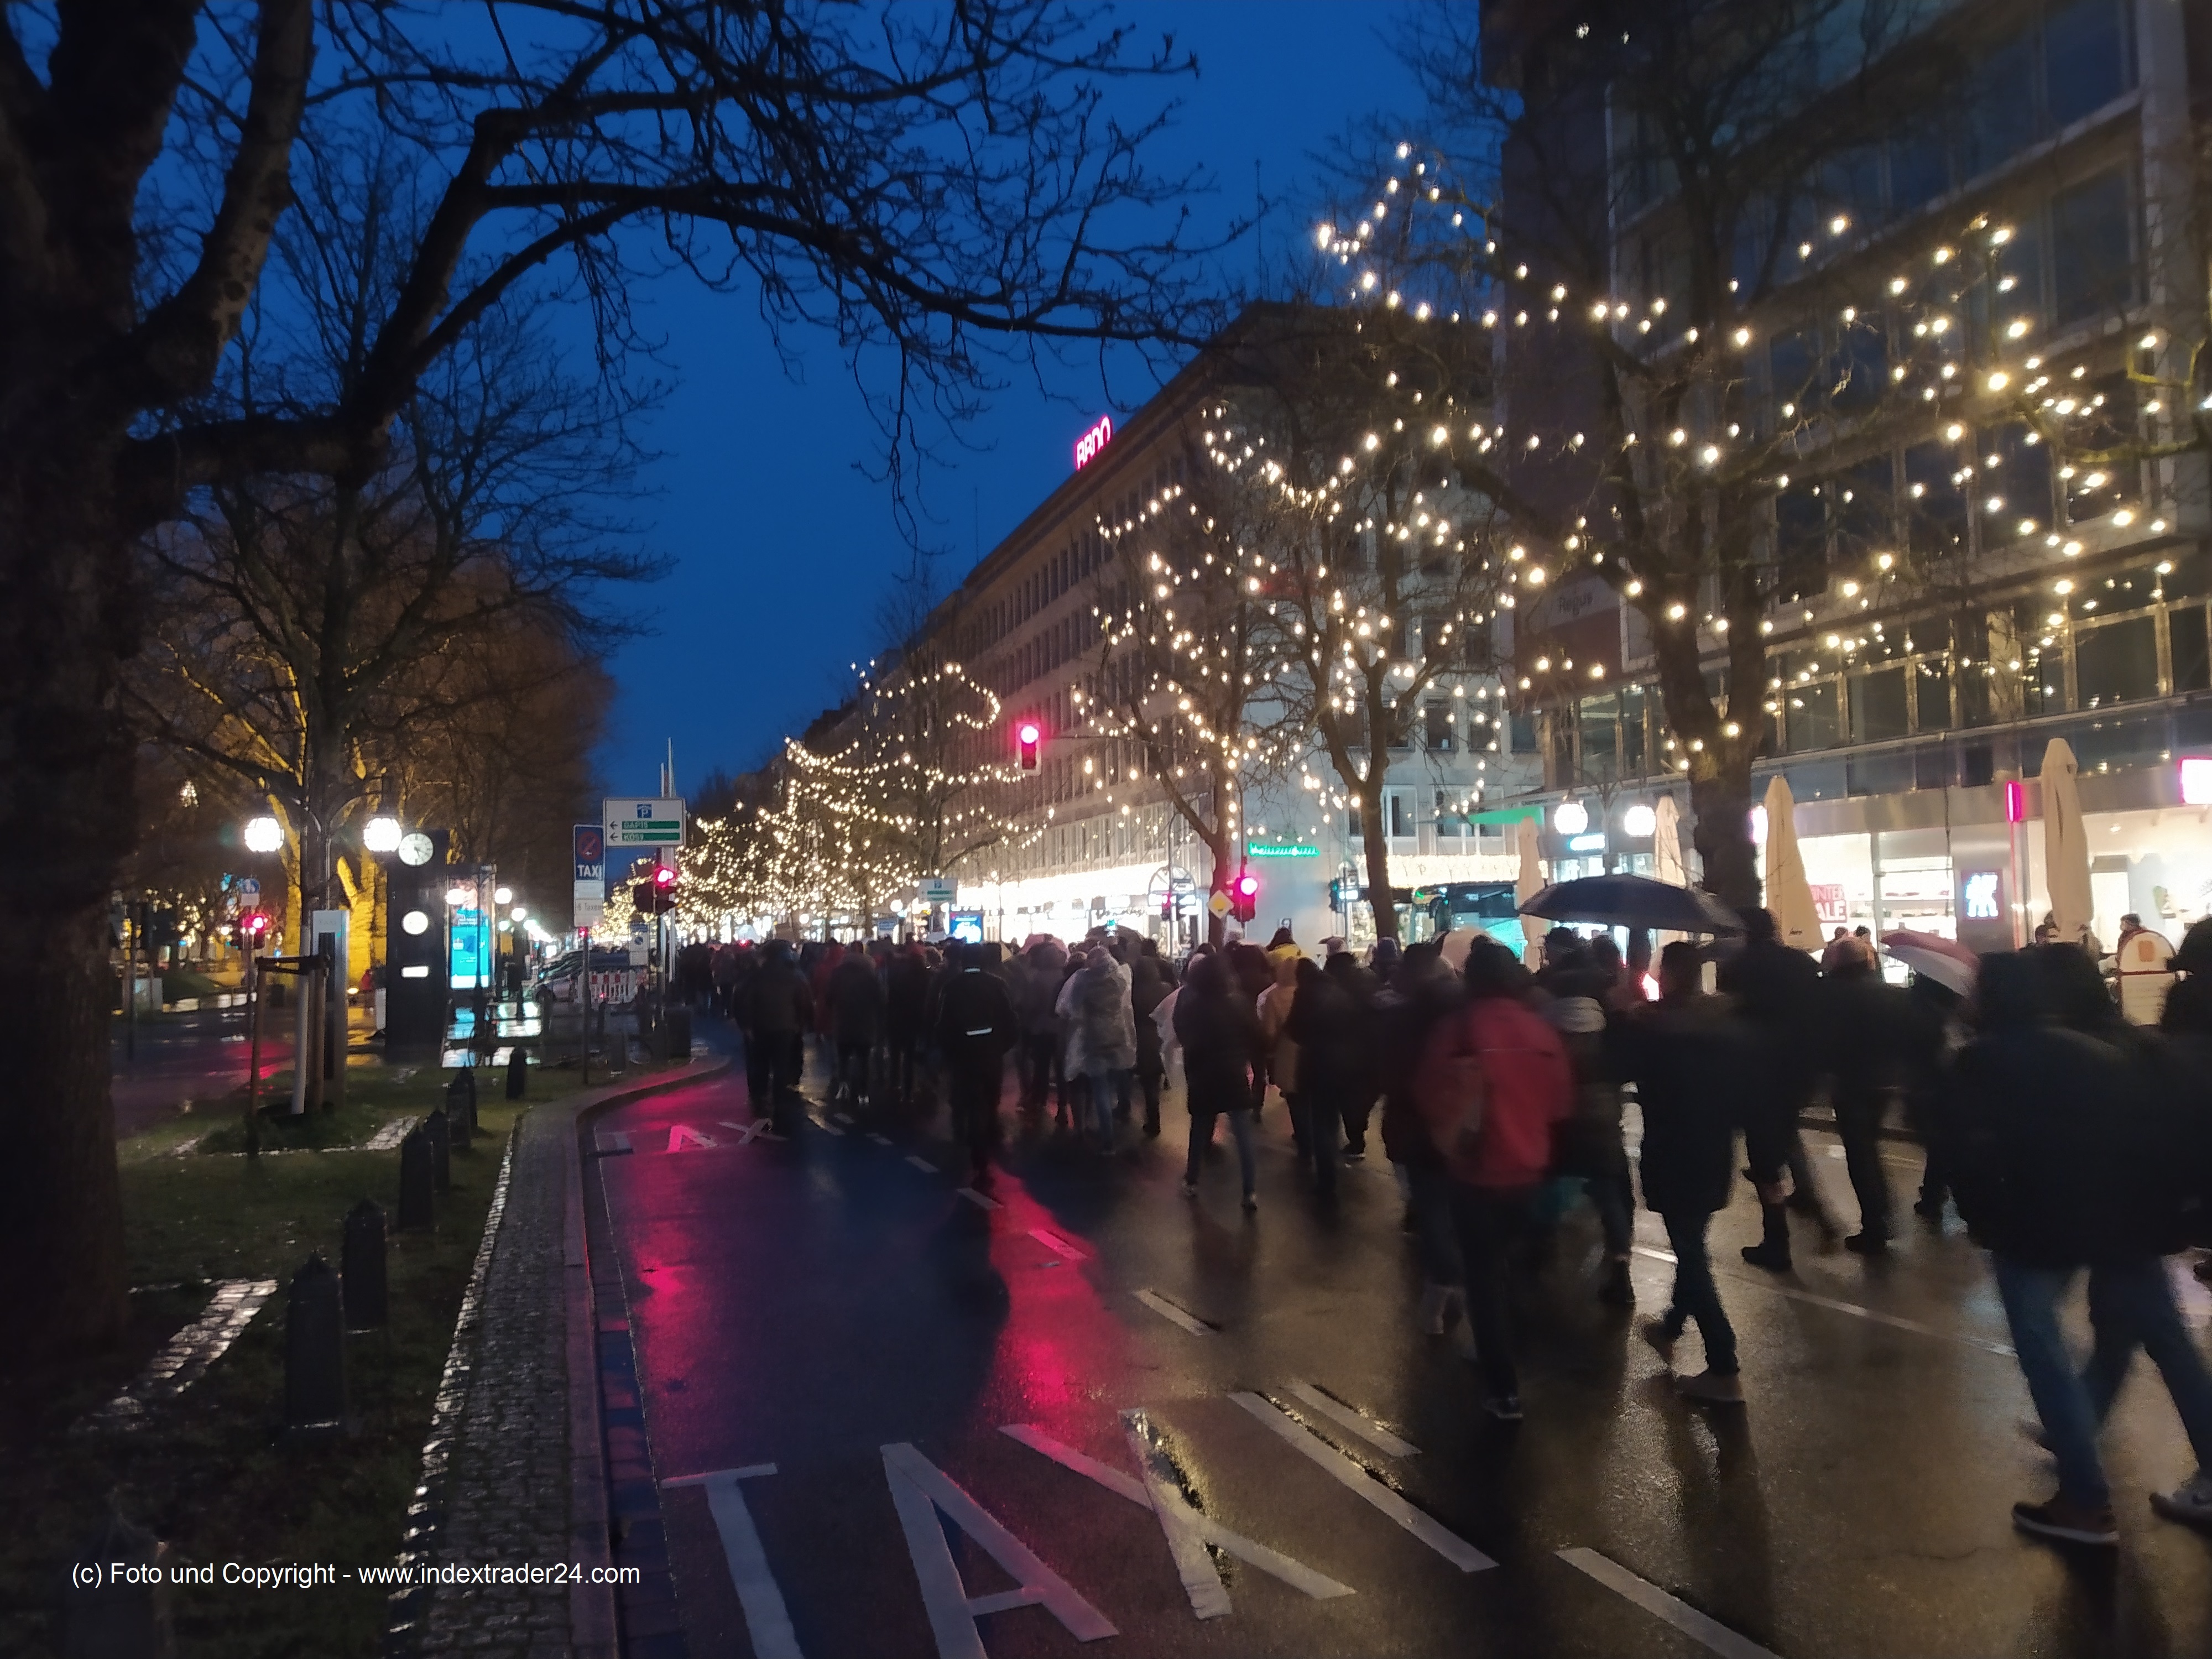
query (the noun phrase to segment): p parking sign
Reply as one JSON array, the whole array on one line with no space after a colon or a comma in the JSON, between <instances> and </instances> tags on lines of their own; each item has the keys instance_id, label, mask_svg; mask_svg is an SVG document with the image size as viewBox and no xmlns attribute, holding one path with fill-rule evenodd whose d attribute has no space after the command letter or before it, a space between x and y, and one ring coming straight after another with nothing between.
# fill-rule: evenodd
<instances>
[{"instance_id":1,"label":"p parking sign","mask_svg":"<svg viewBox=\"0 0 2212 1659\"><path fill-rule=\"evenodd\" d=\"M621 797L603 799L603 824L605 848L611 851L629 848L676 848L685 845L685 812L682 799Z\"/></svg>"}]
</instances>

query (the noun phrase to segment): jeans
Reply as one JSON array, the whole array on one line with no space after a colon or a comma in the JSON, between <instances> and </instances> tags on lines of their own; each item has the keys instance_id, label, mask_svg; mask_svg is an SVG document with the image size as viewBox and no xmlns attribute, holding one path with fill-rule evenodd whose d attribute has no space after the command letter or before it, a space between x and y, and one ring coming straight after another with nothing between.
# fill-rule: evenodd
<instances>
[{"instance_id":1,"label":"jeans","mask_svg":"<svg viewBox=\"0 0 2212 1659\"><path fill-rule=\"evenodd\" d=\"M2075 1371L2060 1326L2058 1307L2077 1269L2039 1267L1993 1254L1992 1267L2018 1359L2057 1465L2060 1494L2075 1504L2096 1510L2109 1504L2110 1492L2097 1451L2098 1421L2088 1391Z\"/></svg>"},{"instance_id":2,"label":"jeans","mask_svg":"<svg viewBox=\"0 0 2212 1659\"><path fill-rule=\"evenodd\" d=\"M1028 1032L1023 1038L1024 1081L1024 1103L1041 1108L1048 1096L1059 1062L1057 1034L1048 1030ZM1061 1090L1062 1105L1066 1104L1064 1079Z\"/></svg>"},{"instance_id":3,"label":"jeans","mask_svg":"<svg viewBox=\"0 0 2212 1659\"><path fill-rule=\"evenodd\" d=\"M1834 1103L1838 1128L1844 1150L1848 1173L1860 1210L1862 1231L1876 1238L1888 1238L1891 1230L1891 1195L1886 1169L1880 1153L1879 1132L1887 1102L1881 1094L1857 1097L1839 1093Z\"/></svg>"},{"instance_id":4,"label":"jeans","mask_svg":"<svg viewBox=\"0 0 2212 1659\"><path fill-rule=\"evenodd\" d=\"M1513 1241L1526 1230L1533 1188L1479 1188L1454 1180L1449 1182L1450 1210L1464 1260L1467 1311L1486 1391L1494 1399L1517 1395L1517 1372L1511 1333L1507 1287L1508 1255Z\"/></svg>"},{"instance_id":5,"label":"jeans","mask_svg":"<svg viewBox=\"0 0 2212 1659\"><path fill-rule=\"evenodd\" d=\"M2080 1377L2097 1423L2106 1420L2139 1346L2159 1370L2202 1468L2212 1471L2212 1374L2179 1316L2163 1259L2151 1258L2125 1265L2092 1267L2087 1291L2094 1336L2092 1354Z\"/></svg>"},{"instance_id":6,"label":"jeans","mask_svg":"<svg viewBox=\"0 0 2212 1659\"><path fill-rule=\"evenodd\" d=\"M1317 1191L1334 1193L1338 1174L1338 1144L1343 1120L1339 1097L1318 1088L1303 1088L1290 1099L1291 1113L1300 1148L1312 1158Z\"/></svg>"},{"instance_id":7,"label":"jeans","mask_svg":"<svg viewBox=\"0 0 2212 1659\"><path fill-rule=\"evenodd\" d=\"M1127 1074L1125 1069L1112 1067L1104 1060L1087 1060L1082 1071L1087 1084L1094 1123L1100 1139L1110 1146L1115 1136L1115 1105Z\"/></svg>"},{"instance_id":8,"label":"jeans","mask_svg":"<svg viewBox=\"0 0 2212 1659\"><path fill-rule=\"evenodd\" d=\"M1454 1221L1451 1198L1454 1182L1441 1165L1413 1164L1400 1166L1406 1176L1410 1205L1417 1223L1416 1243L1425 1280L1431 1284L1456 1286L1464 1282L1465 1268Z\"/></svg>"},{"instance_id":9,"label":"jeans","mask_svg":"<svg viewBox=\"0 0 2212 1659\"><path fill-rule=\"evenodd\" d=\"M974 1168L981 1172L999 1140L1000 1127L997 1112L1003 1077L1003 1060L997 1052L955 1055L949 1060L949 1106L954 1139L968 1148Z\"/></svg>"},{"instance_id":10,"label":"jeans","mask_svg":"<svg viewBox=\"0 0 2212 1659\"><path fill-rule=\"evenodd\" d=\"M1668 1334L1678 1337L1687 1323L1694 1319L1704 1345L1708 1369L1717 1374L1734 1375L1739 1369L1735 1334L1720 1301L1711 1269L1706 1235L1711 1216L1705 1212L1675 1212L1662 1217L1677 1263L1670 1304L1662 1321Z\"/></svg>"},{"instance_id":11,"label":"jeans","mask_svg":"<svg viewBox=\"0 0 2212 1659\"><path fill-rule=\"evenodd\" d=\"M1239 1164L1243 1193L1249 1196L1255 1191L1256 1171L1252 1126L1253 1114L1245 1109L1232 1109L1226 1113ZM1186 1182L1196 1184L1202 1153L1212 1137L1218 1111L1194 1109L1190 1115L1190 1129L1185 1173Z\"/></svg>"}]
</instances>

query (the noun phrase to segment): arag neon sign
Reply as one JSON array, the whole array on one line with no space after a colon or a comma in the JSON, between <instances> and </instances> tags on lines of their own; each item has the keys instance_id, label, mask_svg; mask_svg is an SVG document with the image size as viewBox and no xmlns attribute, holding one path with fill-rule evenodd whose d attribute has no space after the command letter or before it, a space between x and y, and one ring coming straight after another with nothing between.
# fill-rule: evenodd
<instances>
[{"instance_id":1,"label":"arag neon sign","mask_svg":"<svg viewBox=\"0 0 2212 1659\"><path fill-rule=\"evenodd\" d=\"M1074 446L1074 466L1079 470L1098 456L1113 438L1113 427L1110 417L1102 416L1096 423L1079 438Z\"/></svg>"}]
</instances>

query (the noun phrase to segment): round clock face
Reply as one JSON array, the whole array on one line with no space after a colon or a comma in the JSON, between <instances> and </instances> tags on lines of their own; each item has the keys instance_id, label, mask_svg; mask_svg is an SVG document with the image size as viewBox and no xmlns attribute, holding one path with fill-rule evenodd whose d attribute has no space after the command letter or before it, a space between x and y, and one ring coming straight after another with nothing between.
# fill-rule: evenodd
<instances>
[{"instance_id":1,"label":"round clock face","mask_svg":"<svg viewBox=\"0 0 2212 1659\"><path fill-rule=\"evenodd\" d=\"M409 866L421 866L428 863L434 850L434 843L428 835L419 832L413 832L403 837L398 848L399 859Z\"/></svg>"}]
</instances>

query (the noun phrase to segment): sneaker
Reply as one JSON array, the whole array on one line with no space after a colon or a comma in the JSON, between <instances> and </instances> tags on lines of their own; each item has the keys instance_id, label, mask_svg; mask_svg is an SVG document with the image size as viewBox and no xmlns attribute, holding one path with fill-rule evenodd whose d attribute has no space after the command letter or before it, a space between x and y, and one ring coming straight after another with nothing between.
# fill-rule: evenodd
<instances>
[{"instance_id":1,"label":"sneaker","mask_svg":"<svg viewBox=\"0 0 2212 1659\"><path fill-rule=\"evenodd\" d=\"M1247 1212L1255 1212L1260 1205L1255 1194L1248 1192L1243 1194L1241 1201L1243 1210Z\"/></svg>"},{"instance_id":2,"label":"sneaker","mask_svg":"<svg viewBox=\"0 0 2212 1659\"><path fill-rule=\"evenodd\" d=\"M1187 1198L1197 1196L1198 1188L1194 1181L1186 1178L1181 1183L1182 1194Z\"/></svg>"},{"instance_id":3,"label":"sneaker","mask_svg":"<svg viewBox=\"0 0 2212 1659\"><path fill-rule=\"evenodd\" d=\"M1788 1273L1791 1267L1791 1258L1788 1249L1761 1244L1743 1247L1741 1253L1743 1260L1750 1265L1777 1273Z\"/></svg>"},{"instance_id":4,"label":"sneaker","mask_svg":"<svg viewBox=\"0 0 2212 1659\"><path fill-rule=\"evenodd\" d=\"M1495 1420L1506 1423L1517 1423L1522 1421L1524 1414L1517 1395L1486 1395L1481 1402L1482 1409Z\"/></svg>"},{"instance_id":5,"label":"sneaker","mask_svg":"<svg viewBox=\"0 0 2212 1659\"><path fill-rule=\"evenodd\" d=\"M1674 1386L1678 1394L1686 1400L1701 1403L1728 1405L1741 1405L1745 1399L1739 1375L1733 1373L1719 1373L1709 1368L1700 1373L1676 1378Z\"/></svg>"},{"instance_id":6,"label":"sneaker","mask_svg":"<svg viewBox=\"0 0 2212 1659\"><path fill-rule=\"evenodd\" d=\"M2160 1517L2203 1528L2212 1528L2212 1479L2201 1471L2172 1493L2153 1492L2150 1496L2150 1506Z\"/></svg>"},{"instance_id":7,"label":"sneaker","mask_svg":"<svg viewBox=\"0 0 2212 1659\"><path fill-rule=\"evenodd\" d=\"M2018 1529L2033 1534L2071 1543L2102 1547L2113 1547L2119 1541L2113 1513L2109 1504L2094 1509L2073 1504L2061 1494L2042 1504L2018 1503L2012 1507L2013 1523Z\"/></svg>"},{"instance_id":8,"label":"sneaker","mask_svg":"<svg viewBox=\"0 0 2212 1659\"><path fill-rule=\"evenodd\" d=\"M1663 1363L1671 1368L1680 1333L1668 1328L1665 1319L1651 1318L1640 1322L1638 1333L1641 1340L1659 1356Z\"/></svg>"},{"instance_id":9,"label":"sneaker","mask_svg":"<svg viewBox=\"0 0 2212 1659\"><path fill-rule=\"evenodd\" d=\"M1844 1242L1846 1249L1864 1255L1882 1255L1887 1253L1890 1241L1887 1236L1863 1231L1847 1237Z\"/></svg>"},{"instance_id":10,"label":"sneaker","mask_svg":"<svg viewBox=\"0 0 2212 1659\"><path fill-rule=\"evenodd\" d=\"M1625 1259L1616 1259L1609 1263L1598 1291L1598 1299L1608 1304L1620 1307L1633 1307L1636 1297L1630 1275L1629 1262Z\"/></svg>"}]
</instances>

